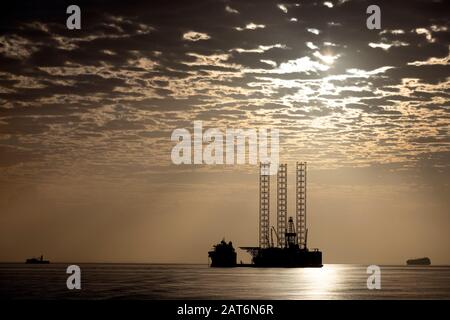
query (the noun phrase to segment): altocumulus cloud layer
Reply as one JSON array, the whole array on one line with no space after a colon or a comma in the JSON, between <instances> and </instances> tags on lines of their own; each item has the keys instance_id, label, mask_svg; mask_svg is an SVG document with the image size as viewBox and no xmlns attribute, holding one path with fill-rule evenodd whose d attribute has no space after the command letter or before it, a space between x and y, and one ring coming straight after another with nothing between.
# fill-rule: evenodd
<instances>
[{"instance_id":1,"label":"altocumulus cloud layer","mask_svg":"<svg viewBox=\"0 0 450 320\"><path fill-rule=\"evenodd\" d=\"M82 5L82 31L66 31L64 4L22 5L4 12L0 51L1 67L0 113L3 157L0 165L11 173L19 163L21 172L55 162L69 162L80 152L97 163L121 161L142 163L142 147L152 149L152 162L167 166L170 131L179 127L191 127L191 120L200 119L210 126L247 127L269 126L282 129L283 153L294 158L302 155L318 166L329 167L395 163L410 167L426 156L431 166L448 164L449 46L448 7L443 2L413 1L405 9L403 1L382 4L382 30L368 30L365 25L367 3L363 1L297 2L280 3L271 1L237 2L228 1L154 2L123 6L118 3ZM106 147L109 155L97 152Z\"/></svg>"},{"instance_id":2,"label":"altocumulus cloud layer","mask_svg":"<svg viewBox=\"0 0 450 320\"><path fill-rule=\"evenodd\" d=\"M315 169L366 168L414 174L418 172L433 173L442 186L448 189L450 144L449 127L449 4L445 1L387 1L379 3L382 13L382 30L366 29L366 7L372 3L356 0L310 1L199 1L156 1L126 2L81 2L82 30L68 31L65 25L67 3L21 3L2 9L0 43L0 169L3 189L13 183L31 184L36 180L90 177L89 181L117 178L129 181L143 179L170 169L171 132L178 127L192 129L192 120L203 120L206 127L280 128L281 161L308 160Z\"/></svg>"}]
</instances>

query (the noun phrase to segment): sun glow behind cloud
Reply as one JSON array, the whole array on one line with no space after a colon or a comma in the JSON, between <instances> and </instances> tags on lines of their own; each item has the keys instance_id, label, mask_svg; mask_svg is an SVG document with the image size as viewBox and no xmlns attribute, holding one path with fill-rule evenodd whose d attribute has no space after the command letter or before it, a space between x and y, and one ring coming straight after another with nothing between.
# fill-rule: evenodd
<instances>
[{"instance_id":1,"label":"sun glow behind cloud","mask_svg":"<svg viewBox=\"0 0 450 320\"><path fill-rule=\"evenodd\" d=\"M327 64L333 64L339 57L339 55L334 55L334 56L330 54L322 54L318 51L315 51L313 55L321 60Z\"/></svg>"},{"instance_id":2,"label":"sun glow behind cloud","mask_svg":"<svg viewBox=\"0 0 450 320\"><path fill-rule=\"evenodd\" d=\"M329 69L329 66L323 64L319 62L313 60L309 57L303 57L297 59L286 61L288 62L281 63L279 67L275 72L284 73L294 73L296 72L310 74L308 73L319 71L325 71Z\"/></svg>"}]
</instances>

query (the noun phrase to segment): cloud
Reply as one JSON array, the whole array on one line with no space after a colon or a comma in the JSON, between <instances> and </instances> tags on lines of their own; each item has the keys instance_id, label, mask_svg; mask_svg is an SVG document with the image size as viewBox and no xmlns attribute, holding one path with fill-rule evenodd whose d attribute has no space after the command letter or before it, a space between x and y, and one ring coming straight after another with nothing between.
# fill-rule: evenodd
<instances>
[{"instance_id":1,"label":"cloud","mask_svg":"<svg viewBox=\"0 0 450 320\"><path fill-rule=\"evenodd\" d=\"M277 63L275 61L262 59L260 61L269 65L273 67L276 67L277 65Z\"/></svg>"},{"instance_id":2,"label":"cloud","mask_svg":"<svg viewBox=\"0 0 450 320\"><path fill-rule=\"evenodd\" d=\"M309 57L303 57L294 60L290 60L286 62L280 64L279 68L275 70L275 72L284 73L305 73L309 74L311 72L325 71L329 69L329 66L325 65L313 60Z\"/></svg>"},{"instance_id":3,"label":"cloud","mask_svg":"<svg viewBox=\"0 0 450 320\"><path fill-rule=\"evenodd\" d=\"M208 34L204 33L197 32L193 31L190 31L183 34L183 39L186 40L190 41L194 41L194 42L202 40L206 40L210 39L210 36Z\"/></svg>"},{"instance_id":4,"label":"cloud","mask_svg":"<svg viewBox=\"0 0 450 320\"><path fill-rule=\"evenodd\" d=\"M38 51L38 45L30 40L16 35L12 35L8 36L0 36L0 53L7 57L20 60L29 58L34 52Z\"/></svg>"},{"instance_id":5,"label":"cloud","mask_svg":"<svg viewBox=\"0 0 450 320\"><path fill-rule=\"evenodd\" d=\"M229 5L226 5L225 10L226 12L234 14L239 14L239 11L230 7Z\"/></svg>"},{"instance_id":6,"label":"cloud","mask_svg":"<svg viewBox=\"0 0 450 320\"><path fill-rule=\"evenodd\" d=\"M433 37L431 32L425 28L417 28L416 27L415 32L420 35L424 34L426 39L429 43L431 43L435 42L435 38Z\"/></svg>"},{"instance_id":7,"label":"cloud","mask_svg":"<svg viewBox=\"0 0 450 320\"><path fill-rule=\"evenodd\" d=\"M316 35L319 35L320 31L320 30L313 28L307 28L307 31Z\"/></svg>"},{"instance_id":8,"label":"cloud","mask_svg":"<svg viewBox=\"0 0 450 320\"><path fill-rule=\"evenodd\" d=\"M335 56L328 54L329 55L324 55L318 51L316 51L312 54L317 58L319 58L323 62L327 64L331 64L335 62L335 60L339 58L339 55L335 55Z\"/></svg>"},{"instance_id":9,"label":"cloud","mask_svg":"<svg viewBox=\"0 0 450 320\"><path fill-rule=\"evenodd\" d=\"M381 74L379 73L384 73L388 70L393 68L395 67L389 66L385 66L369 71L353 68L345 70L347 71L347 73L361 77L368 77L374 75Z\"/></svg>"},{"instance_id":10,"label":"cloud","mask_svg":"<svg viewBox=\"0 0 450 320\"><path fill-rule=\"evenodd\" d=\"M387 51L388 50L392 47L398 47L409 46L409 44L405 42L397 41L395 41L391 43L374 43L372 42L368 44L371 48L380 48Z\"/></svg>"},{"instance_id":11,"label":"cloud","mask_svg":"<svg viewBox=\"0 0 450 320\"><path fill-rule=\"evenodd\" d=\"M397 35L401 34L405 34L405 31L401 29L392 29L394 30L385 29L380 32L380 35L389 34Z\"/></svg>"},{"instance_id":12,"label":"cloud","mask_svg":"<svg viewBox=\"0 0 450 320\"><path fill-rule=\"evenodd\" d=\"M315 50L319 48L311 42L306 42L307 47L313 50Z\"/></svg>"},{"instance_id":13,"label":"cloud","mask_svg":"<svg viewBox=\"0 0 450 320\"><path fill-rule=\"evenodd\" d=\"M288 11L287 7L283 4L278 4L277 6L279 9L285 13L288 13Z\"/></svg>"},{"instance_id":14,"label":"cloud","mask_svg":"<svg viewBox=\"0 0 450 320\"><path fill-rule=\"evenodd\" d=\"M283 49L287 49L286 45L282 44L277 44L273 45L260 45L256 48L250 49L236 48L230 49L230 51L234 51L240 53L263 53L272 49L276 48Z\"/></svg>"},{"instance_id":15,"label":"cloud","mask_svg":"<svg viewBox=\"0 0 450 320\"><path fill-rule=\"evenodd\" d=\"M444 32L448 31L448 30L447 26L441 26L435 25L431 25L430 28L433 32Z\"/></svg>"},{"instance_id":16,"label":"cloud","mask_svg":"<svg viewBox=\"0 0 450 320\"><path fill-rule=\"evenodd\" d=\"M261 29L265 28L265 25L261 24L256 24L252 22L247 24L246 23L245 27L236 27L235 29L239 31L248 30L252 30Z\"/></svg>"},{"instance_id":17,"label":"cloud","mask_svg":"<svg viewBox=\"0 0 450 320\"><path fill-rule=\"evenodd\" d=\"M435 57L431 57L424 61L419 61L409 62L406 64L416 66L437 65L449 65L450 59L450 46L449 48L449 54L445 57L439 58Z\"/></svg>"}]
</instances>

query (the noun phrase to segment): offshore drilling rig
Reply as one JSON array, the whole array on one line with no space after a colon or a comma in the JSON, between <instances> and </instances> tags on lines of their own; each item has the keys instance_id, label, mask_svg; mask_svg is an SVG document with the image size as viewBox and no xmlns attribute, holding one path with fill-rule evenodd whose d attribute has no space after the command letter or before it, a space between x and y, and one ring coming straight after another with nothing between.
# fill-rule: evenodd
<instances>
[{"instance_id":1,"label":"offshore drilling rig","mask_svg":"<svg viewBox=\"0 0 450 320\"><path fill-rule=\"evenodd\" d=\"M296 215L295 220L290 216L288 220L287 199L287 164L280 164L277 174L277 223L276 228L270 225L270 163L260 163L259 196L259 247L239 247L252 255L252 265L240 265L242 266L265 267L322 267L322 252L317 249L310 251L307 246L308 231L306 221L306 170L307 166L306 162L296 162L296 190L295 207ZM224 254L222 250L217 250L219 246L214 246L215 250L209 252L209 256L212 260L211 266L221 267L222 266L239 266L229 260L236 260L236 254L233 248L228 248L228 254Z\"/></svg>"}]
</instances>

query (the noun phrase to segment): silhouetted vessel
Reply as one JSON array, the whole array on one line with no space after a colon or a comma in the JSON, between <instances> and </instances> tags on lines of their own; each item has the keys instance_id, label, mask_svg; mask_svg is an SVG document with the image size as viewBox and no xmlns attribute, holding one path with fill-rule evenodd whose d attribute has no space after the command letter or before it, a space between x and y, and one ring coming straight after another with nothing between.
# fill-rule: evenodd
<instances>
[{"instance_id":1,"label":"silhouetted vessel","mask_svg":"<svg viewBox=\"0 0 450 320\"><path fill-rule=\"evenodd\" d=\"M218 244L213 246L213 250L208 252L208 255L211 260L211 267L235 267L236 263L237 255L231 241L227 244L224 239Z\"/></svg>"},{"instance_id":2,"label":"silhouetted vessel","mask_svg":"<svg viewBox=\"0 0 450 320\"><path fill-rule=\"evenodd\" d=\"M40 258L32 258L26 259L26 263L29 264L48 264L50 263L49 260L45 260L43 259L43 255L41 255Z\"/></svg>"},{"instance_id":3,"label":"silhouetted vessel","mask_svg":"<svg viewBox=\"0 0 450 320\"><path fill-rule=\"evenodd\" d=\"M431 263L430 259L427 257L423 257L425 258L413 259L407 260L407 265L430 265Z\"/></svg>"}]
</instances>

